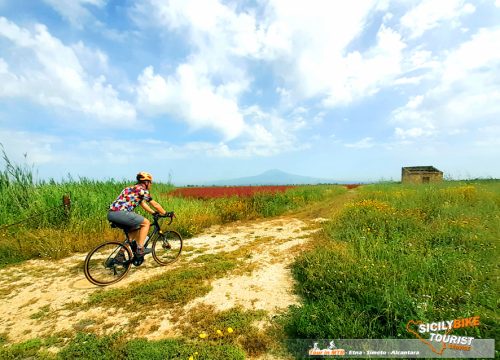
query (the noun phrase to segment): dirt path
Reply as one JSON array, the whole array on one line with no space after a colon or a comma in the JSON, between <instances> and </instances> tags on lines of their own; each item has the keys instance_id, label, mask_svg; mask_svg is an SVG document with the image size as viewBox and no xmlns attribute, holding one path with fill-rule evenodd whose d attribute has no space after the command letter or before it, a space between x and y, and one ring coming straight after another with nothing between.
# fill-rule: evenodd
<instances>
[{"instance_id":1,"label":"dirt path","mask_svg":"<svg viewBox=\"0 0 500 360\"><path fill-rule=\"evenodd\" d=\"M316 206L295 214L276 218L211 227L202 234L184 241L190 251L184 251L181 260L170 266L160 267L150 257L140 268L133 268L124 280L107 288L122 288L142 278L146 272L148 276L170 271L177 267L188 266L194 257L202 253L228 252L239 248L250 241L258 239L260 245L253 249L252 256L244 261L253 265L253 272L244 274L230 273L225 277L212 281L209 293L190 302L182 308L186 312L202 304L211 305L217 310L228 309L238 305L246 309L265 310L270 316L299 301L293 293L293 280L290 273L289 266L293 260L304 248L320 227L321 220L340 208L353 194L347 194L337 198L335 202ZM126 329L135 320L121 309L96 307L89 309L79 306L92 294L100 289L87 281L83 275L82 266L86 254L77 254L58 261L34 260L0 270L0 330L0 334L10 343L19 342L38 337L47 337L56 333L71 337L76 331L85 329L101 334L107 334ZM134 335L154 339L158 339L176 335L176 322L169 311L159 311L151 310L134 330Z\"/></svg>"}]
</instances>

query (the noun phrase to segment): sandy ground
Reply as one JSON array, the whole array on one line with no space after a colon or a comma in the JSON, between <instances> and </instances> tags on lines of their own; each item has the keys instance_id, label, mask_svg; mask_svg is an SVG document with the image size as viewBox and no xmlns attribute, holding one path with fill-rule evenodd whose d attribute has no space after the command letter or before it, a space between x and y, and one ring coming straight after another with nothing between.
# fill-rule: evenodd
<instances>
[{"instance_id":1,"label":"sandy ground","mask_svg":"<svg viewBox=\"0 0 500 360\"><path fill-rule=\"evenodd\" d=\"M293 215L213 226L198 236L184 240L184 249L178 262L162 268L149 256L141 267L133 267L123 280L104 289L124 288L144 278L168 272L175 268L192 266L194 257L206 254L247 249L242 259L247 271L229 271L225 277L210 280L211 291L182 306L170 309L149 309L138 314L134 310L110 307L84 306L92 294L103 289L88 282L83 273L83 264L86 254L80 253L58 261L34 260L0 269L0 336L8 343L16 343L38 337L45 338L56 333L59 338L72 338L77 331L91 331L98 334L110 334L119 331L129 332L132 337L144 337L152 340L179 336L179 326L191 311L206 305L220 311L239 306L246 309L267 311L267 318L254 324L265 329L273 315L300 301L293 292L294 283L289 266L296 257L310 245L315 233L320 230L322 222L342 208L343 204L356 195L350 190L347 195L306 207ZM254 360L279 360L271 355L265 354Z\"/></svg>"},{"instance_id":2,"label":"sandy ground","mask_svg":"<svg viewBox=\"0 0 500 360\"><path fill-rule=\"evenodd\" d=\"M175 268L191 266L195 257L204 254L227 252L249 248L241 259L248 271L229 271L225 277L210 280L211 291L182 306L170 309L150 309L138 315L134 310L109 307L83 307L92 294L103 289L88 282L83 273L83 264L86 254L81 253L58 261L34 260L0 269L0 336L8 343L16 343L38 337L45 338L56 333L59 338L72 338L77 331L91 331L98 334L110 334L119 331L129 332L131 336L158 339L178 336L180 322L184 321L191 311L205 305L220 311L239 306L246 309L267 311L267 318L254 324L265 329L273 315L300 301L293 292L294 283L289 266L298 254L311 244L315 232L319 231L325 216L330 217L355 195L351 190L347 195L307 207L293 215L213 226L198 236L183 241L185 249L177 262L162 268L149 256L141 267L133 267L123 280L104 289L123 288L146 277L168 272ZM271 355L265 354L255 360L279 360Z\"/></svg>"},{"instance_id":3,"label":"sandy ground","mask_svg":"<svg viewBox=\"0 0 500 360\"><path fill-rule=\"evenodd\" d=\"M240 275L230 272L227 277L212 280L212 289L209 293L186 304L182 310L188 311L202 304L213 305L216 310L228 309L238 305L246 309L265 310L270 316L299 301L293 293L293 281L288 267L319 227L320 219L308 223L292 217L270 219L212 227L199 236L184 241L193 250L183 253L180 260L170 266L160 267L149 257L141 267L133 268L121 282L106 288L122 288L143 277L170 271L178 266L188 266L194 257L203 254L235 250L251 241L260 239L245 262L253 265L253 272ZM106 334L126 329L133 318L121 309L96 307L82 310L80 304L100 288L89 283L83 275L82 266L86 254L77 254L59 261L34 260L0 270L0 329L9 342L18 342L37 337L45 337L58 332L68 332L68 337L76 331L84 329ZM140 321L140 325L134 329L134 335L152 339L158 339L176 335L176 324L169 311L152 310Z\"/></svg>"}]
</instances>

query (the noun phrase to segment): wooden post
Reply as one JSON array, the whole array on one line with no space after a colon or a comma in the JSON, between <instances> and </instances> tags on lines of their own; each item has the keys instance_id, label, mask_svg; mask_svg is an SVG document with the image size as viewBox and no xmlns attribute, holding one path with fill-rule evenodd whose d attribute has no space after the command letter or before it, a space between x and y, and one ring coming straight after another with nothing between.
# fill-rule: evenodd
<instances>
[{"instance_id":1,"label":"wooden post","mask_svg":"<svg viewBox=\"0 0 500 360\"><path fill-rule=\"evenodd\" d=\"M68 216L69 218L71 207L71 199L69 194L65 194L62 198L62 205L67 218Z\"/></svg>"}]
</instances>

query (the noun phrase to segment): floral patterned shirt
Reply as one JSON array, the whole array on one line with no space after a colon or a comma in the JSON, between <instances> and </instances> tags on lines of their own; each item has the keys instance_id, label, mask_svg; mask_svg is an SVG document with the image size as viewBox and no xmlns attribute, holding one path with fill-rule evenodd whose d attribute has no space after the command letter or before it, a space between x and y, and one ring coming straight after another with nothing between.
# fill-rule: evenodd
<instances>
[{"instance_id":1,"label":"floral patterned shirt","mask_svg":"<svg viewBox=\"0 0 500 360\"><path fill-rule=\"evenodd\" d=\"M118 197L110 206L109 210L114 211L132 211L144 200L151 202L152 198L148 190L141 184L137 184L128 187L123 190Z\"/></svg>"}]
</instances>

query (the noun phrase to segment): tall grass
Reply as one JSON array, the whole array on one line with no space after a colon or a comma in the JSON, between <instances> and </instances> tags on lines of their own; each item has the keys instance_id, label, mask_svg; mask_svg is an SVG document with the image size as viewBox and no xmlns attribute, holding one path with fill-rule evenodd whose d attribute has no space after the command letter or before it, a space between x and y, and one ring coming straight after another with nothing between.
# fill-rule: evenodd
<instances>
[{"instance_id":1,"label":"tall grass","mask_svg":"<svg viewBox=\"0 0 500 360\"><path fill-rule=\"evenodd\" d=\"M49 180L45 181L36 179L33 167L12 163L3 150L4 169L0 171L0 195L2 199L0 210L0 266L36 257L51 258L57 259L75 252L85 252L107 239L118 239L122 237L121 231L109 229L106 216L109 205L124 187L133 183L132 181L110 179L105 181L99 181L86 178L75 179L70 176L62 181ZM278 215L290 210L296 209L310 202L322 199L326 192L331 196L346 190L340 187L332 187L324 186L295 188L284 193L274 194L260 194L247 198L238 197L203 200L176 198L168 194L175 188L170 184L154 183L151 194L167 211L174 210L178 216L173 226L185 237L191 237L209 226L239 220ZM66 194L71 196L71 210L68 214L62 206L62 197ZM139 213L146 215L140 208ZM11 227L7 225L19 223Z\"/></svg>"},{"instance_id":2,"label":"tall grass","mask_svg":"<svg viewBox=\"0 0 500 360\"><path fill-rule=\"evenodd\" d=\"M298 209L313 202L320 201L326 197L333 197L346 191L344 187L323 185L324 186L304 186L290 189L285 192L276 194L262 193L249 197L239 197L219 198L203 200L178 198L167 196L161 199L166 206L175 210L178 216L175 226L182 235L189 237L198 233L208 226L240 220L244 220L275 216Z\"/></svg>"},{"instance_id":3,"label":"tall grass","mask_svg":"<svg viewBox=\"0 0 500 360\"><path fill-rule=\"evenodd\" d=\"M453 333L481 338L498 338L498 295L500 288L499 280L498 243L500 236L500 181L467 183L445 183L441 185L421 186L384 185L367 186L360 190L360 199L346 206L340 214L325 224L322 237L316 248L300 257L292 269L297 281L297 290L303 299L303 306L292 308L285 320L287 333L293 338L412 338L405 328L410 319L431 322L476 316L480 316L481 327L461 329Z\"/></svg>"}]
</instances>

